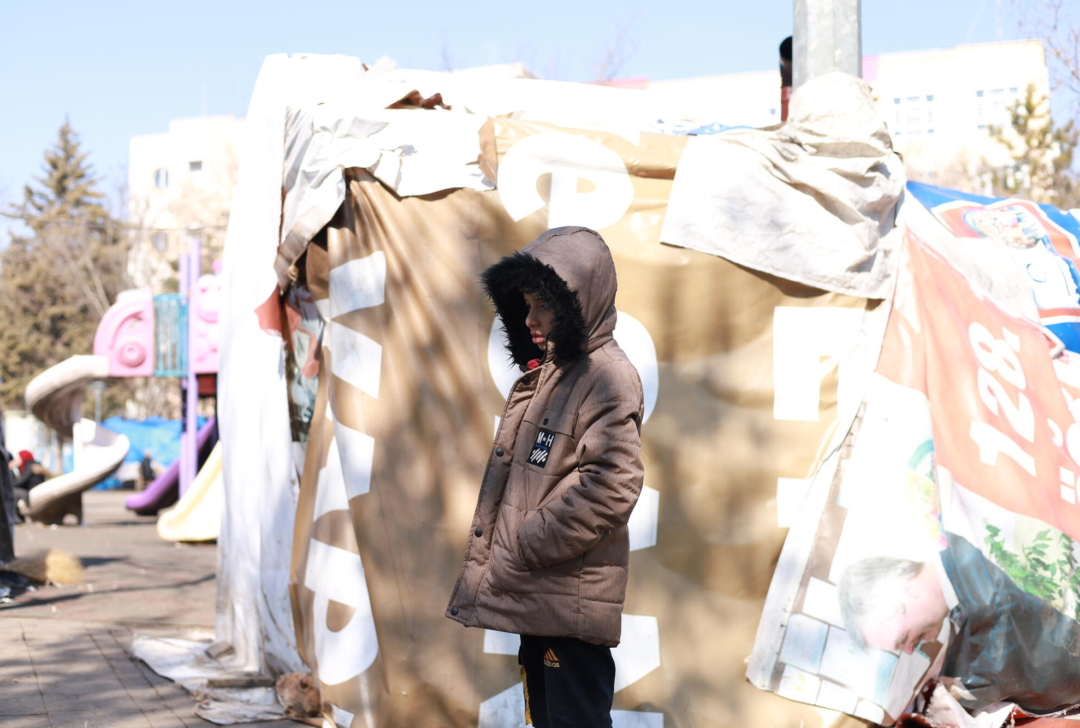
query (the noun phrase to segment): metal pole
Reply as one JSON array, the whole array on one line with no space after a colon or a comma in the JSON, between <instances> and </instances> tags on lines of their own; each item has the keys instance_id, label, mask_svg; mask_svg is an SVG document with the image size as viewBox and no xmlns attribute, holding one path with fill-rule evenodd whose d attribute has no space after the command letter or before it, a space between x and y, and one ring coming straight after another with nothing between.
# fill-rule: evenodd
<instances>
[{"instance_id":1,"label":"metal pole","mask_svg":"<svg viewBox=\"0 0 1080 728\"><path fill-rule=\"evenodd\" d=\"M180 448L179 477L178 481L180 496L184 493L194 477L192 462L189 455L190 437L188 430L188 423L193 416L187 394L190 388L186 375L188 370L191 355L190 350L182 362L184 379L181 391L184 397L182 411L182 426L180 438ZM180 254L179 261L179 292L186 302L189 296L189 274L190 260L186 251ZM188 335L186 330L181 332L182 337Z\"/></svg>"},{"instance_id":2,"label":"metal pole","mask_svg":"<svg viewBox=\"0 0 1080 728\"><path fill-rule=\"evenodd\" d=\"M793 84L796 88L815 77L838 70L861 78L862 53L861 48L861 9L860 0L794 0L793 65Z\"/></svg>"},{"instance_id":3,"label":"metal pole","mask_svg":"<svg viewBox=\"0 0 1080 728\"><path fill-rule=\"evenodd\" d=\"M194 371L195 333L193 324L195 313L192 301L201 269L201 246L197 230L190 230L188 240L187 290L188 312L186 377L187 381L186 404L187 415L186 428L188 451L187 455L189 464L188 471L189 479L180 483L180 496L184 495L196 475L198 467L198 446L197 442L198 420L198 387L196 375Z\"/></svg>"}]
</instances>

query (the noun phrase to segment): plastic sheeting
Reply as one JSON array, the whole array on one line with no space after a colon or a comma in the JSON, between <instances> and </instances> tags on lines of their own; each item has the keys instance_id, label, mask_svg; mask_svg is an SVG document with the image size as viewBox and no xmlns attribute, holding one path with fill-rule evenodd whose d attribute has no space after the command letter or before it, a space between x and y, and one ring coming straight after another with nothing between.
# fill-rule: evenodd
<instances>
[{"instance_id":1,"label":"plastic sheeting","mask_svg":"<svg viewBox=\"0 0 1080 728\"><path fill-rule=\"evenodd\" d=\"M694 130L715 119L694 120L681 113L670 101L648 92L580 84L516 78L497 78L486 72L475 76L468 71L445 73L398 69L390 61L365 70L356 60L334 57L340 86L334 90L320 82L312 84L312 104L293 99L286 116L285 195L281 230L282 248L276 265L281 288L288 287L289 269L318 230L327 223L346 196L342 171L350 167L364 168L400 196L417 196L458 188L490 190L494 185L477 164L480 151L477 131L487 118L511 116L520 120L540 121L615 133L635 144L643 130L668 131L676 127ZM386 108L415 94L425 99L439 94L447 108L426 111ZM325 58L292 60L294 71L303 72L303 63L331 63Z\"/></svg>"},{"instance_id":2,"label":"plastic sheeting","mask_svg":"<svg viewBox=\"0 0 1080 728\"><path fill-rule=\"evenodd\" d=\"M152 417L141 420L132 420L120 417L111 417L102 422L103 426L113 431L126 436L132 445L124 460L124 464L138 465L142 461L144 452L149 450L154 460L165 468L171 465L179 455L179 446L182 424L180 420L170 420L160 417ZM114 475L95 487L99 489L113 489L121 487L123 483ZM206 423L206 417L198 417L198 424L200 428Z\"/></svg>"},{"instance_id":3,"label":"plastic sheeting","mask_svg":"<svg viewBox=\"0 0 1080 728\"><path fill-rule=\"evenodd\" d=\"M903 163L893 151L888 129L876 113L868 84L844 73L822 75L799 87L792 97L788 122L776 128L757 130L738 130L691 138L678 169L661 238L666 243L714 254L761 271L826 290L877 299L888 297L893 267L893 250L900 240L894 224L905 181Z\"/></svg>"},{"instance_id":4,"label":"plastic sheeting","mask_svg":"<svg viewBox=\"0 0 1080 728\"><path fill-rule=\"evenodd\" d=\"M210 642L185 639L136 636L131 645L132 656L144 662L157 673L176 682L189 692L201 698L195 712L199 717L217 724L226 725L284 718L284 712L273 687L239 688L210 688L206 682L212 678L236 677L229 668L205 654Z\"/></svg>"},{"instance_id":5,"label":"plastic sheeting","mask_svg":"<svg viewBox=\"0 0 1080 728\"><path fill-rule=\"evenodd\" d=\"M216 639L232 646L235 652L223 661L227 668L242 672L258 671L291 672L305 669L296 652L288 579L297 488L297 466L293 460L281 337L261 329L257 310L276 289L277 279L273 267L281 222L287 110L291 103L301 107L324 90L341 84L359 69L359 61L342 57L268 57L257 80L248 113L223 258L221 324L221 363L218 377L220 436L223 446L225 509L219 540L218 593L216 619Z\"/></svg>"}]
</instances>

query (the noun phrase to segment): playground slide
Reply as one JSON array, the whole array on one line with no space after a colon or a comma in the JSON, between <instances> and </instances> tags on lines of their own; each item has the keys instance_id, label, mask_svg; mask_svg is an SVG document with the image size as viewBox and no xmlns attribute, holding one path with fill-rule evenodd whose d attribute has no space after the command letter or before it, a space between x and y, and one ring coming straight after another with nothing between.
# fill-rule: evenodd
<instances>
[{"instance_id":1,"label":"playground slide","mask_svg":"<svg viewBox=\"0 0 1080 728\"><path fill-rule=\"evenodd\" d=\"M109 359L103 356L78 355L70 358L42 372L29 383L26 390L26 401L34 415L47 425L73 440L75 447L75 467L73 471L48 480L32 490L29 495L29 516L37 519L46 514L62 499L90 488L110 476L122 463L130 447L128 438L88 420L78 420L85 385L90 381L109 378Z\"/></svg>"},{"instance_id":2,"label":"playground slide","mask_svg":"<svg viewBox=\"0 0 1080 728\"><path fill-rule=\"evenodd\" d=\"M209 541L218 539L224 503L222 456L222 447L219 441L214 447L189 489L176 505L160 512L157 527L159 535L163 540L186 542Z\"/></svg>"},{"instance_id":3,"label":"playground slide","mask_svg":"<svg viewBox=\"0 0 1080 728\"><path fill-rule=\"evenodd\" d=\"M178 498L179 459L177 459L143 491L134 494L128 497L125 502L126 508L140 515L154 515L162 509L175 504ZM201 456L211 436L215 433L216 419L210 418L200 429L197 436L197 445Z\"/></svg>"}]
</instances>

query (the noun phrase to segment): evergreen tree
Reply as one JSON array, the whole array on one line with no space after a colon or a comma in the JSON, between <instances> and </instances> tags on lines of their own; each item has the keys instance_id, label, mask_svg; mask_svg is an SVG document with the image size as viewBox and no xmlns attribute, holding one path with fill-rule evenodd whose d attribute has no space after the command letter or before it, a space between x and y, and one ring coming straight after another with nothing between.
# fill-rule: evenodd
<instances>
[{"instance_id":1,"label":"evergreen tree","mask_svg":"<svg viewBox=\"0 0 1080 728\"><path fill-rule=\"evenodd\" d=\"M1080 180L1072 165L1075 151L1080 143L1080 132L1071 118L1062 125L1055 125L1050 113L1049 98L1038 93L1034 85L1029 85L1023 98L1017 100L1010 110L1010 128L991 127L989 131L992 137L1007 148L1014 161L1013 166L993 171L991 181L995 195L1028 199L1036 202L1052 204L1064 210L1080 207Z\"/></svg>"},{"instance_id":2,"label":"evergreen tree","mask_svg":"<svg viewBox=\"0 0 1080 728\"><path fill-rule=\"evenodd\" d=\"M60 128L55 146L44 153L43 175L24 187L22 201L11 210L23 217L28 233L12 235L9 246L0 254L0 343L0 400L6 408L23 409L26 384L41 371L72 355L92 353L93 339L98 323L118 292L127 288L126 251L121 230L105 208L105 198L98 188L99 182L74 130L67 121ZM128 386L111 386L103 405L103 416L123 406Z\"/></svg>"}]
</instances>

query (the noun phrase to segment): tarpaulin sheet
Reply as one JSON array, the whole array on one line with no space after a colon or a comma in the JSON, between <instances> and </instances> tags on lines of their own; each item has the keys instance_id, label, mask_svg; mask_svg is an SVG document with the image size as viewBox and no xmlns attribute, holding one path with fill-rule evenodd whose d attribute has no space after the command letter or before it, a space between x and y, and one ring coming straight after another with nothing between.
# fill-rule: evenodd
<instances>
[{"instance_id":1,"label":"tarpaulin sheet","mask_svg":"<svg viewBox=\"0 0 1080 728\"><path fill-rule=\"evenodd\" d=\"M617 668L614 719L617 726L771 724L816 726L825 720L821 711L757 690L743 679L744 665L783 540L816 465L851 420L876 357L886 309L879 302L822 291L741 267L723 258L660 244L660 231L685 138L646 134L637 137L496 118L481 131L482 166L499 187L491 192L463 189L420 198L399 198L365 171L349 170L346 203L322 240L308 247L302 277L328 321L322 337L320 372L295 525L292 585L299 651L319 680L327 718L346 728L372 725L521 726L524 708L514 635L461 627L443 614L460 567L489 443L514 373L506 363L501 331L478 285L480 271L554 224L580 223L600 229L611 248L619 278L617 340L638 368L646 396L642 434L645 487L630 524L632 550L622 643L614 652Z\"/></svg>"},{"instance_id":2,"label":"tarpaulin sheet","mask_svg":"<svg viewBox=\"0 0 1080 728\"><path fill-rule=\"evenodd\" d=\"M997 300L963 272L998 243L953 236L928 218L907 229L902 267L880 359L834 477L819 479L805 505L803 527L789 536L768 601L781 607L764 614L748 675L755 684L784 696L889 724L911 707L921 685L933 677L961 707L998 725L1009 716L1007 702L1035 714L1051 714L1080 701L1080 579L1078 571L1080 440L1080 362L1034 319ZM995 275L1023 280L1027 270L997 266ZM944 246L928 242L934 236L952 240Z\"/></svg>"},{"instance_id":3,"label":"tarpaulin sheet","mask_svg":"<svg viewBox=\"0 0 1080 728\"><path fill-rule=\"evenodd\" d=\"M894 225L905 181L902 160L893 152L889 131L874 107L870 86L855 77L837 72L814 78L794 91L788 122L775 128L735 130L691 138L677 173L661 237L664 242L710 253L791 280L850 295L885 298L891 287L894 248L900 237Z\"/></svg>"}]
</instances>

